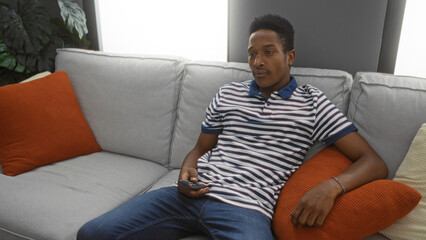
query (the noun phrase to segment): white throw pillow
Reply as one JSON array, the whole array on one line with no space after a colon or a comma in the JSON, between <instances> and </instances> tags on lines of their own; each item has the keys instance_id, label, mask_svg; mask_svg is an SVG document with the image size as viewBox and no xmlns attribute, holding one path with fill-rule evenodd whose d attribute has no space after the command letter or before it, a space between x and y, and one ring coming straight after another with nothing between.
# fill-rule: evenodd
<instances>
[{"instance_id":1,"label":"white throw pillow","mask_svg":"<svg viewBox=\"0 0 426 240\"><path fill-rule=\"evenodd\" d=\"M396 173L394 180L407 184L418 191L422 196L426 196L426 123L424 123L419 130L414 139L404 160L401 164ZM387 237L393 240L405 239L414 240L422 240L426 239L426 199L423 197L417 206L406 216L387 228L380 232Z\"/></svg>"}]
</instances>

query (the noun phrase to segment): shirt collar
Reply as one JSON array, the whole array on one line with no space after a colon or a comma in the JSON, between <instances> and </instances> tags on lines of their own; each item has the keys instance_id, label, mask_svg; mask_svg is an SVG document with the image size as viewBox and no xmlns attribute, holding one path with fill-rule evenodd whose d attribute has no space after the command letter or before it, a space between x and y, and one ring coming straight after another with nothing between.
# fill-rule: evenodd
<instances>
[{"instance_id":1,"label":"shirt collar","mask_svg":"<svg viewBox=\"0 0 426 240\"><path fill-rule=\"evenodd\" d=\"M298 85L294 77L291 76L290 81L286 86L279 90L278 91L279 95L285 99L286 99L290 98L294 91L297 87ZM252 80L251 84L250 85L249 96L256 95L261 95L259 88L255 80Z\"/></svg>"}]
</instances>

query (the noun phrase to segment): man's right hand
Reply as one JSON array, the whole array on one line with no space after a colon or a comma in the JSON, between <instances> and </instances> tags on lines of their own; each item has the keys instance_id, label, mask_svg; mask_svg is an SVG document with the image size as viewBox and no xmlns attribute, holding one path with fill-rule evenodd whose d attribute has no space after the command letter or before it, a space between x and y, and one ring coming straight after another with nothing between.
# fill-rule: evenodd
<instances>
[{"instance_id":1,"label":"man's right hand","mask_svg":"<svg viewBox=\"0 0 426 240\"><path fill-rule=\"evenodd\" d=\"M179 176L179 180L188 180L195 183L198 181L198 173L197 169L193 168L183 167L180 172ZM178 187L180 192L189 197L194 198L198 198L202 197L209 191L208 187L200 189L195 191L195 190L186 189L179 186Z\"/></svg>"},{"instance_id":2,"label":"man's right hand","mask_svg":"<svg viewBox=\"0 0 426 240\"><path fill-rule=\"evenodd\" d=\"M195 183L198 181L197 160L204 154L212 149L217 143L218 139L218 135L202 133L200 135L195 146L188 154L183 161L178 180L188 180ZM189 197L195 198L199 198L205 195L210 189L207 187L196 191L194 190L185 189L179 186L179 191Z\"/></svg>"}]
</instances>

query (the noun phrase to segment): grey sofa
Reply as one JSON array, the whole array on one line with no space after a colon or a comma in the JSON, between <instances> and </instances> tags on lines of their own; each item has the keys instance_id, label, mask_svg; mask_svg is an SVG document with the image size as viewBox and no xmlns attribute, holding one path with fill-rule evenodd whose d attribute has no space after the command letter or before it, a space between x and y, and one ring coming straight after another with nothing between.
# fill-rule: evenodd
<instances>
[{"instance_id":1,"label":"grey sofa","mask_svg":"<svg viewBox=\"0 0 426 240\"><path fill-rule=\"evenodd\" d=\"M252 79L248 64L242 63L232 63L189 61L178 57L121 55L75 49L60 49L56 59L56 69L67 72L84 114L97 140L103 151L67 160L46 166L12 177L0 174L0 239L35 239L70 240L75 239L77 231L85 222L144 192L173 184L177 179L181 164L186 154L193 146L200 131L200 124L204 117L205 109L221 85L233 81ZM384 159L390 169L388 178L392 178L408 150L411 142L422 123L426 122L426 79L396 76L387 74L360 72L354 78L345 71L294 67L290 71L300 84L311 84L321 89L348 117L358 127L359 131ZM307 160L322 147L319 143L308 153ZM386 239L383 235L375 234L367 239ZM186 239L204 239L201 235Z\"/></svg>"}]
</instances>

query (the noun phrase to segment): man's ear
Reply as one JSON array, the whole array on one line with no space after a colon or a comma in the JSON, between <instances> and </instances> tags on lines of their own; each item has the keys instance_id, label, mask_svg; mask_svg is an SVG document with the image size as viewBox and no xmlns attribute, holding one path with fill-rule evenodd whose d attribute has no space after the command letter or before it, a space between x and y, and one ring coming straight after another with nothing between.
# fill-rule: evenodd
<instances>
[{"instance_id":1,"label":"man's ear","mask_svg":"<svg viewBox=\"0 0 426 240\"><path fill-rule=\"evenodd\" d=\"M294 49L287 52L288 57L287 60L287 64L290 66L292 66L294 62L296 54L295 50Z\"/></svg>"}]
</instances>

